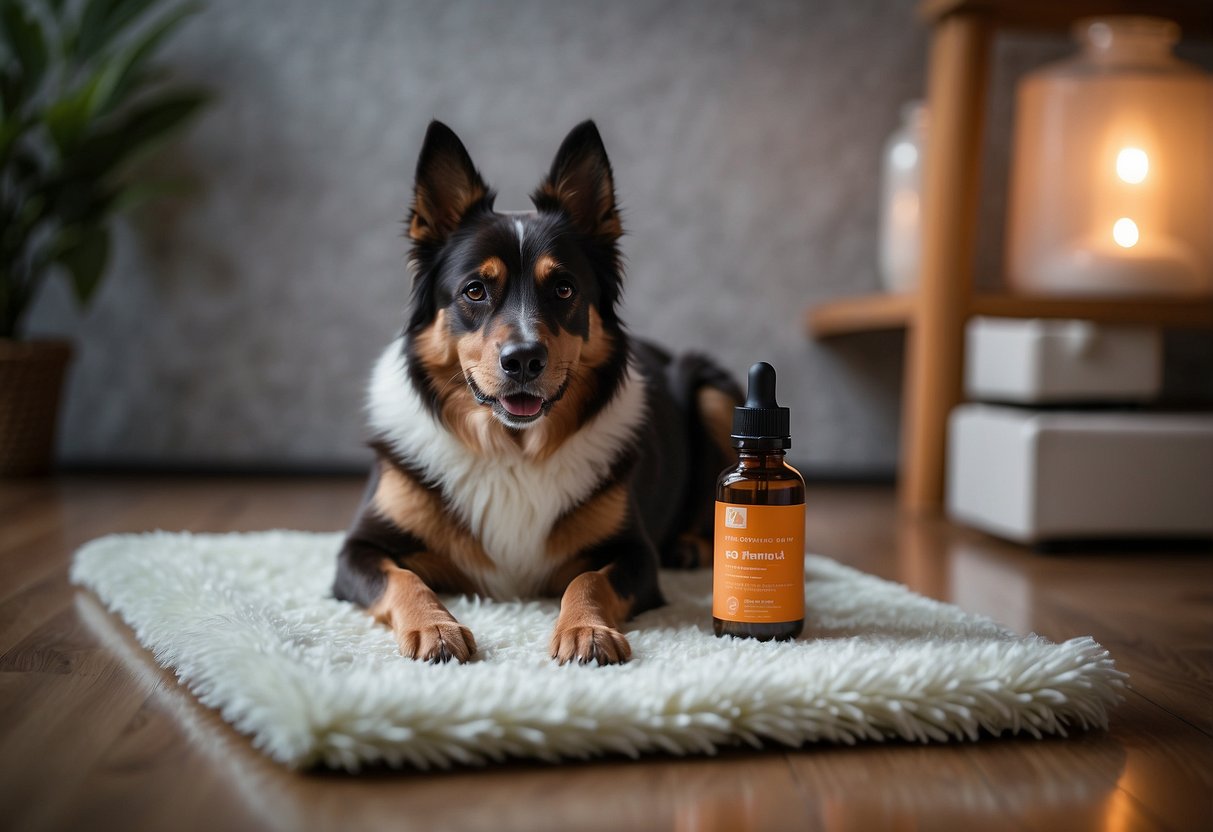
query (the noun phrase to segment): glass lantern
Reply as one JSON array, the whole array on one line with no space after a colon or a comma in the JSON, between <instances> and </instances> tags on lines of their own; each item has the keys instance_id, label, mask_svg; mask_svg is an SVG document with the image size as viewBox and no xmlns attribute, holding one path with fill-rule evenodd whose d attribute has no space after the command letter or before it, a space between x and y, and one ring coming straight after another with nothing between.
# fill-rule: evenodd
<instances>
[{"instance_id":1,"label":"glass lantern","mask_svg":"<svg viewBox=\"0 0 1213 832\"><path fill-rule=\"evenodd\" d=\"M1019 85L1008 219L1007 277L1012 287L1021 292L1076 295L1213 294L1213 77L1171 55L1180 34L1176 23L1150 17L1110 17L1080 21L1074 30L1083 50L1076 56L1028 74Z\"/></svg>"},{"instance_id":2,"label":"glass lantern","mask_svg":"<svg viewBox=\"0 0 1213 832\"><path fill-rule=\"evenodd\" d=\"M916 100L904 104L901 113L902 122L886 141L883 150L879 237L879 260L881 281L886 291L893 293L912 292L917 286L921 254L921 221L922 161L925 155L926 108L922 101Z\"/></svg>"}]
</instances>

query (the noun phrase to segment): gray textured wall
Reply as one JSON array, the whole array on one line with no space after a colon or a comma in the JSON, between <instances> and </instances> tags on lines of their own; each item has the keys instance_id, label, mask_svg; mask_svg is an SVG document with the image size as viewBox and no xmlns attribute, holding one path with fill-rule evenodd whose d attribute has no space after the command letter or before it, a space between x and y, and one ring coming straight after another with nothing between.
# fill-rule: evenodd
<instances>
[{"instance_id":1,"label":"gray textured wall","mask_svg":"<svg viewBox=\"0 0 1213 832\"><path fill-rule=\"evenodd\" d=\"M428 119L439 117L454 127L499 193L498 207L520 209L567 129L586 116L597 119L615 166L628 234L627 318L633 330L677 348L709 349L740 374L753 360L771 360L781 372L781 395L793 409L796 459L819 471L890 471L895 463L901 346L897 335L847 338L822 346L803 337L802 310L814 300L875 289L878 154L903 102L922 91L926 40L909 0L894 2L470 2L398 3L369 0L212 0L172 46L169 61L179 76L214 87L219 103L157 167L201 182L196 198L157 208L122 230L113 271L90 312L77 314L60 286L45 294L32 319L36 331L71 334L83 346L70 383L62 450L67 461L231 465L343 465L363 462L361 393L371 359L399 327L407 294L401 228L416 151ZM989 167L996 182L1004 163L1011 69L1057 52L1057 43L1016 43L1000 52ZM982 273L997 273L997 234L983 243ZM995 190L982 210L986 224L1001 227L1001 195Z\"/></svg>"}]
</instances>

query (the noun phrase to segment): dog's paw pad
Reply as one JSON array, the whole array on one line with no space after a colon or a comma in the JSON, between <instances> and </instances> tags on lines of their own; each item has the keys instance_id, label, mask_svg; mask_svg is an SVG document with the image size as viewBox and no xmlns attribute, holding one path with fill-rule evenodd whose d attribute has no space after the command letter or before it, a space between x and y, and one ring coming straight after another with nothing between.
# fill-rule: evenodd
<instances>
[{"instance_id":1,"label":"dog's paw pad","mask_svg":"<svg viewBox=\"0 0 1213 832\"><path fill-rule=\"evenodd\" d=\"M406 657L433 663L445 663L453 660L459 663L466 663L476 652L475 641L469 629L455 622L440 622L406 630L400 633L398 640L401 654Z\"/></svg>"},{"instance_id":2,"label":"dog's paw pad","mask_svg":"<svg viewBox=\"0 0 1213 832\"><path fill-rule=\"evenodd\" d=\"M594 663L601 665L619 664L627 662L631 657L631 648L625 636L615 629L602 625L589 625L558 629L553 636L550 647L551 655L562 665L575 661L581 664Z\"/></svg>"}]
</instances>

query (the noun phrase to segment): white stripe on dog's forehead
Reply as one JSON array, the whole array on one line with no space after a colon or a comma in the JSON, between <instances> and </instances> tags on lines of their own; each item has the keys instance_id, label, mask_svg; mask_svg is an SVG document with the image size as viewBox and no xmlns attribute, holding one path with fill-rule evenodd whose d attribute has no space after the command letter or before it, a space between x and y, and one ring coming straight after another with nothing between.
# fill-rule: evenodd
<instances>
[{"instance_id":1,"label":"white stripe on dog's forehead","mask_svg":"<svg viewBox=\"0 0 1213 832\"><path fill-rule=\"evenodd\" d=\"M524 246L526 230L526 222L538 216L537 212L532 210L530 211L522 210L520 211L502 211L497 213L511 220L516 235L518 240L520 259L520 263L525 269L525 259Z\"/></svg>"},{"instance_id":2,"label":"white stripe on dog's forehead","mask_svg":"<svg viewBox=\"0 0 1213 832\"><path fill-rule=\"evenodd\" d=\"M533 324L536 316L536 310L528 308L528 304L524 302L520 315L519 334L524 341L537 341L539 336ZM520 259L520 268L526 269L526 260L524 252L525 228L523 219L515 215L513 223L518 238Z\"/></svg>"},{"instance_id":3,"label":"white stripe on dog's forehead","mask_svg":"<svg viewBox=\"0 0 1213 832\"><path fill-rule=\"evenodd\" d=\"M525 264L525 256L523 252L523 245L525 237L525 228L522 219L516 217L513 219L513 223L518 239L519 244L520 262Z\"/></svg>"}]
</instances>

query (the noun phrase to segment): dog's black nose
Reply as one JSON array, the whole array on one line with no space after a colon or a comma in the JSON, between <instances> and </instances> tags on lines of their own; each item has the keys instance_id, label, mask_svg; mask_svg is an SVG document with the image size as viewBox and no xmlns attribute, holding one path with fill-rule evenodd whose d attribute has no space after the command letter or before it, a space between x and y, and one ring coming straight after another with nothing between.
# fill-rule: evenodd
<instances>
[{"instance_id":1,"label":"dog's black nose","mask_svg":"<svg viewBox=\"0 0 1213 832\"><path fill-rule=\"evenodd\" d=\"M500 364L506 375L513 380L521 382L528 382L538 377L546 367L548 355L547 349L541 342L535 341L528 342L517 342L506 345L501 351L500 358Z\"/></svg>"}]
</instances>

